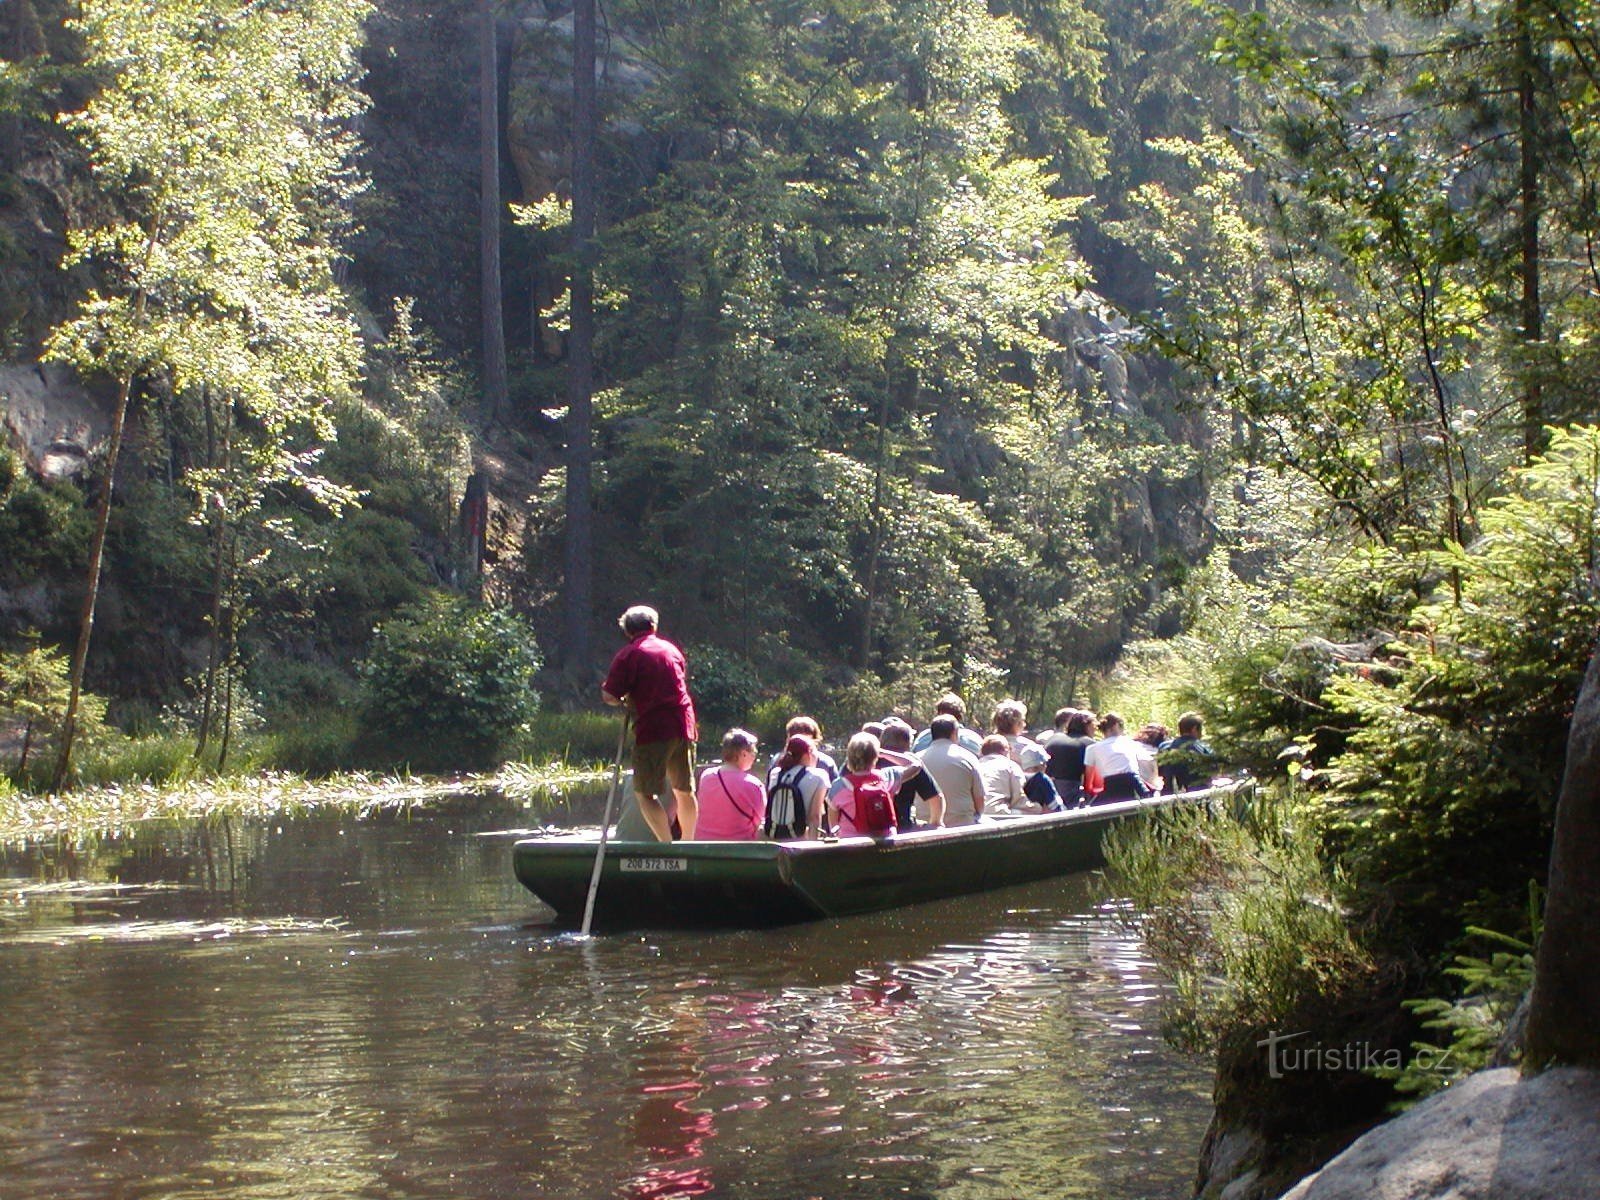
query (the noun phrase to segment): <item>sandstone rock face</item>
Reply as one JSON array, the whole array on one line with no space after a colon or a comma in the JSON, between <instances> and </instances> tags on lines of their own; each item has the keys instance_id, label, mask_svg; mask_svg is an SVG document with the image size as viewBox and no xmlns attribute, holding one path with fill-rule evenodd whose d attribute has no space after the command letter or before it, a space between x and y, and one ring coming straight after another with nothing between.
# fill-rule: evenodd
<instances>
[{"instance_id":1,"label":"sandstone rock face","mask_svg":"<svg viewBox=\"0 0 1600 1200\"><path fill-rule=\"evenodd\" d=\"M63 366L37 364L0 364L0 434L21 450L30 468L44 477L71 477L79 474L88 457L109 432L109 418L104 407L82 387L74 373Z\"/></svg>"},{"instance_id":2,"label":"sandstone rock face","mask_svg":"<svg viewBox=\"0 0 1600 1200\"><path fill-rule=\"evenodd\" d=\"M1286 1192L1282 1200L1590 1200L1600 1196L1600 1072L1558 1067L1526 1081L1509 1068L1481 1072L1365 1135L1327 1165Z\"/></svg>"}]
</instances>

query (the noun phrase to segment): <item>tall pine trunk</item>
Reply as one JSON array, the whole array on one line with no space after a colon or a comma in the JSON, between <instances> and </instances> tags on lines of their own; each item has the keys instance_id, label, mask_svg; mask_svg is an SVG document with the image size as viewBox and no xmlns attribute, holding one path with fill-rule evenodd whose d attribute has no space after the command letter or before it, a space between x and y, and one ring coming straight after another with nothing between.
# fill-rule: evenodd
<instances>
[{"instance_id":1,"label":"tall pine trunk","mask_svg":"<svg viewBox=\"0 0 1600 1200\"><path fill-rule=\"evenodd\" d=\"M1531 462L1544 448L1544 411L1537 347L1542 340L1542 318L1540 260L1541 172L1542 168L1537 87L1540 69L1529 24L1530 14L1524 1L1516 9L1518 69L1520 182L1519 226L1521 290L1521 337L1524 347L1522 413L1524 462Z\"/></svg>"},{"instance_id":2,"label":"tall pine trunk","mask_svg":"<svg viewBox=\"0 0 1600 1200\"><path fill-rule=\"evenodd\" d=\"M482 322L483 390L482 415L486 424L499 420L508 405L508 391L501 274L501 204L499 180L499 126L497 28L493 0L480 0L481 22L479 52L481 318Z\"/></svg>"},{"instance_id":3,"label":"tall pine trunk","mask_svg":"<svg viewBox=\"0 0 1600 1200\"><path fill-rule=\"evenodd\" d=\"M564 645L565 665L570 672L581 672L589 667L593 569L593 499L592 495L593 419L593 276L595 249L596 207L594 144L596 127L595 46L595 0L576 0L574 7L572 163L572 260L568 380Z\"/></svg>"}]
</instances>

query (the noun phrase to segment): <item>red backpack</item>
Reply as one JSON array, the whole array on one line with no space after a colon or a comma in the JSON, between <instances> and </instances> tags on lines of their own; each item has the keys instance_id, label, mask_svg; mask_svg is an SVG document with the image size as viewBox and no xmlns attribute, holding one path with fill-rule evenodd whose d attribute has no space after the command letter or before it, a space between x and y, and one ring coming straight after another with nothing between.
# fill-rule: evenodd
<instances>
[{"instance_id":1,"label":"red backpack","mask_svg":"<svg viewBox=\"0 0 1600 1200\"><path fill-rule=\"evenodd\" d=\"M876 836L896 830L896 819L892 794L886 781L876 770L863 773L846 773L844 777L855 795L855 812L853 821L858 834Z\"/></svg>"}]
</instances>

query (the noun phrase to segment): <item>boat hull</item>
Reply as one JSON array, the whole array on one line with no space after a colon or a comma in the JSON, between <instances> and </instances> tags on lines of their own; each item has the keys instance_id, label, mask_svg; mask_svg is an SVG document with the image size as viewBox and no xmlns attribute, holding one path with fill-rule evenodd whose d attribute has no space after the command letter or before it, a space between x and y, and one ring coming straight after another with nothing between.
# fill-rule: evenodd
<instances>
[{"instance_id":1,"label":"boat hull","mask_svg":"<svg viewBox=\"0 0 1600 1200\"><path fill-rule=\"evenodd\" d=\"M1203 803L1240 794L1232 788L1117 803L1058 814L1002 818L956 829L923 831L884 840L853 838L830 841L674 842L609 841L605 849L593 923L597 928L760 927L874 911L1068 874L1102 865L1104 834L1119 823L1180 804ZM592 836L519 840L512 851L518 881L554 910L558 924L581 924L598 842Z\"/></svg>"}]
</instances>

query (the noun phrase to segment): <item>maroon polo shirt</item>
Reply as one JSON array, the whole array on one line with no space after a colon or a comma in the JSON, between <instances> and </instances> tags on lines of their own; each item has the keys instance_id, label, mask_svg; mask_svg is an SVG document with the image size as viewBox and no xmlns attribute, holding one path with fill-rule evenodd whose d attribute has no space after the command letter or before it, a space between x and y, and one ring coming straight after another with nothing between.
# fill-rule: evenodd
<instances>
[{"instance_id":1,"label":"maroon polo shirt","mask_svg":"<svg viewBox=\"0 0 1600 1200\"><path fill-rule=\"evenodd\" d=\"M686 660L677 646L652 632L639 635L615 655L602 686L611 696L633 700L636 744L644 744L681 738L692 742L697 739L696 717L686 680Z\"/></svg>"}]
</instances>

